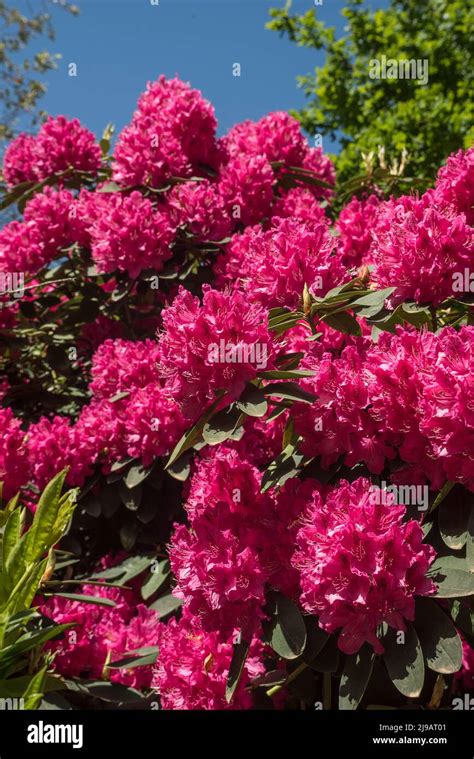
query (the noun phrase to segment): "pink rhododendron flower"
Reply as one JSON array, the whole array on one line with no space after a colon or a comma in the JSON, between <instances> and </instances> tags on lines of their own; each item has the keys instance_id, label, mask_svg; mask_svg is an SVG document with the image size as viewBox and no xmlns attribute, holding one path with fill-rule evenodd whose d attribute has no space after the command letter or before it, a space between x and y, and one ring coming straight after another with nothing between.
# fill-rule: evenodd
<instances>
[{"instance_id":1,"label":"pink rhododendron flower","mask_svg":"<svg viewBox=\"0 0 474 759\"><path fill-rule=\"evenodd\" d=\"M50 116L40 129L33 148L33 156L35 173L39 179L63 172L69 169L96 174L101 166L101 154L100 147L96 144L94 135L79 123L78 119L67 120L64 116L52 117Z\"/></svg>"},{"instance_id":2,"label":"pink rhododendron flower","mask_svg":"<svg viewBox=\"0 0 474 759\"><path fill-rule=\"evenodd\" d=\"M435 188L435 196L441 206L447 205L456 214L464 213L468 224L474 225L474 146L465 151L461 150L449 157L445 165L440 168Z\"/></svg>"},{"instance_id":3,"label":"pink rhododendron flower","mask_svg":"<svg viewBox=\"0 0 474 759\"><path fill-rule=\"evenodd\" d=\"M282 306L296 308L301 300L305 284L313 295L321 296L344 280L345 271L338 253L334 249L334 243L326 222L305 223L296 219L282 219L276 218L269 229L263 232L258 228L246 231L243 235L234 237L222 259L216 266L220 281L227 281L237 273L242 287L250 302L256 302L267 308Z\"/></svg>"},{"instance_id":4,"label":"pink rhododendron flower","mask_svg":"<svg viewBox=\"0 0 474 759\"><path fill-rule=\"evenodd\" d=\"M34 137L25 133L20 133L17 138L10 142L5 151L3 159L3 171L6 183L10 187L23 182L32 181L38 179L34 162L34 152L36 141Z\"/></svg>"},{"instance_id":5,"label":"pink rhododendron flower","mask_svg":"<svg viewBox=\"0 0 474 759\"><path fill-rule=\"evenodd\" d=\"M166 80L162 75L156 82L148 84L147 89L140 98L131 124L125 128L119 136L114 155L113 178L125 186L141 184L159 187L173 176L187 177L191 175L193 166L200 163L213 165L218 160L219 150L215 137L216 123L213 107L203 99L199 91L191 89L189 85L177 79Z\"/></svg>"},{"instance_id":6,"label":"pink rhododendron flower","mask_svg":"<svg viewBox=\"0 0 474 759\"><path fill-rule=\"evenodd\" d=\"M323 207L319 203L310 190L302 187L296 187L291 189L282 196L278 198L272 208L271 213L272 218L277 217L299 219L303 221L313 223L322 222L326 220L325 212Z\"/></svg>"},{"instance_id":7,"label":"pink rhododendron flower","mask_svg":"<svg viewBox=\"0 0 474 759\"><path fill-rule=\"evenodd\" d=\"M231 231L232 223L225 204L219 193L217 185L211 183L206 180L199 182L190 182L177 185L168 195L168 210L170 218L176 226L186 226L187 230L191 233L200 241L218 241L226 237Z\"/></svg>"},{"instance_id":8,"label":"pink rhododendron flower","mask_svg":"<svg viewBox=\"0 0 474 759\"><path fill-rule=\"evenodd\" d=\"M156 364L159 352L157 342L150 339L135 342L121 339L107 339L99 347L93 357L91 370L92 380L90 388L96 398L110 398L122 392L140 388L159 380Z\"/></svg>"},{"instance_id":9,"label":"pink rhododendron flower","mask_svg":"<svg viewBox=\"0 0 474 759\"><path fill-rule=\"evenodd\" d=\"M141 647L156 646L161 625L157 613L141 604L137 604L132 593L115 588L86 584L80 589L81 594L108 599L114 603L113 607L100 606L90 603L70 600L57 595L41 604L42 613L59 624L73 623L74 627L67 632L62 640L49 642L46 648L54 654L53 667L55 671L67 677L85 677L89 679L102 679L107 671L107 679L135 688L150 688L153 676L152 664L129 669L105 669L109 661L118 661L127 653Z\"/></svg>"},{"instance_id":10,"label":"pink rhododendron flower","mask_svg":"<svg viewBox=\"0 0 474 759\"><path fill-rule=\"evenodd\" d=\"M260 306L250 304L240 292L229 294L219 292L205 286L202 304L182 287L173 302L163 313L164 332L159 337L158 358L161 376L166 380L170 392L191 415L214 397L216 392L224 388L232 398L237 398L244 388L246 382L254 378L259 371L273 366L274 350L267 324L267 314Z\"/></svg>"},{"instance_id":11,"label":"pink rhododendron flower","mask_svg":"<svg viewBox=\"0 0 474 759\"><path fill-rule=\"evenodd\" d=\"M412 210L403 211L401 204L386 204L381 212L382 220L377 228L370 253L370 259L376 265L372 276L380 288L396 286L397 290L391 297L391 304L396 305L403 300L412 299L419 303L430 303L437 305L453 294L453 275L469 266L473 256L473 230L466 224L464 215L452 217L447 216L431 205L427 207L425 201L412 202Z\"/></svg>"},{"instance_id":12,"label":"pink rhododendron flower","mask_svg":"<svg viewBox=\"0 0 474 759\"><path fill-rule=\"evenodd\" d=\"M261 156L244 156L233 157L222 170L218 187L219 193L222 198L228 213L234 222L240 222L245 225L255 224L268 215L273 198L273 172L267 160Z\"/></svg>"},{"instance_id":13,"label":"pink rhododendron flower","mask_svg":"<svg viewBox=\"0 0 474 759\"><path fill-rule=\"evenodd\" d=\"M52 419L42 417L39 422L28 427L27 445L29 464L33 480L36 486L43 490L46 485L56 474L67 466L71 459L71 447L72 429L69 419L57 416Z\"/></svg>"},{"instance_id":14,"label":"pink rhododendron flower","mask_svg":"<svg viewBox=\"0 0 474 759\"><path fill-rule=\"evenodd\" d=\"M92 255L100 271L105 272L118 271L127 271L131 277L136 277L143 269L152 268L158 271L162 269L164 264L172 255L170 245L174 238L175 230L166 212L153 209L152 203L138 192L133 192L129 197L118 193L107 194L107 202L101 213L89 229L92 242Z\"/></svg>"},{"instance_id":15,"label":"pink rhododendron flower","mask_svg":"<svg viewBox=\"0 0 474 759\"><path fill-rule=\"evenodd\" d=\"M0 408L0 480L3 484L2 498L7 500L14 496L22 485L28 480L28 464L27 451L25 443L25 433L22 429L20 420L16 419L10 408Z\"/></svg>"},{"instance_id":16,"label":"pink rhododendron flower","mask_svg":"<svg viewBox=\"0 0 474 759\"><path fill-rule=\"evenodd\" d=\"M232 639L226 641L217 633L207 633L198 628L192 618L185 616L179 622L172 620L165 626L160 628L159 641L160 652L152 683L152 687L159 693L161 706L164 710L249 710L253 705L252 695L246 688L250 680L265 672L262 660L261 646L258 641L252 641L237 688L230 703L226 699L226 683L232 656Z\"/></svg>"},{"instance_id":17,"label":"pink rhododendron flower","mask_svg":"<svg viewBox=\"0 0 474 759\"><path fill-rule=\"evenodd\" d=\"M260 493L260 475L257 469L239 456L236 451L218 449L200 462L194 475L186 508L190 520L191 530L181 525L176 527L170 551L170 562L177 580L176 595L184 599L185 608L200 620L205 629L219 631L227 636L235 628L244 629L244 636L254 633L263 615L262 607L265 601L264 587L271 573L261 560L262 545L270 540L268 530L269 520L272 516L272 503L269 497Z\"/></svg>"},{"instance_id":18,"label":"pink rhododendron flower","mask_svg":"<svg viewBox=\"0 0 474 759\"><path fill-rule=\"evenodd\" d=\"M158 383L153 382L133 393L131 399L127 402L124 414L126 418L126 436L125 441L128 455L141 459L144 466L148 466L158 457L170 452L188 426L188 422L184 417L178 404Z\"/></svg>"},{"instance_id":19,"label":"pink rhododendron flower","mask_svg":"<svg viewBox=\"0 0 474 759\"><path fill-rule=\"evenodd\" d=\"M349 267L361 265L366 259L372 243L372 234L374 226L381 203L375 195L370 195L367 199L361 200L355 197L343 208L339 216L336 226L340 234L342 255L344 264Z\"/></svg>"},{"instance_id":20,"label":"pink rhododendron flower","mask_svg":"<svg viewBox=\"0 0 474 759\"><path fill-rule=\"evenodd\" d=\"M405 620L414 620L414 596L431 594L436 588L426 574L435 556L434 548L422 543L423 533L419 524L413 520L403 524L405 506L394 504L390 493L386 493L386 503L374 497L374 491L367 479L360 478L352 483L341 481L324 499L316 491L309 503L303 525L297 535L297 549L292 562L301 573L301 602L305 610L317 616L321 627L329 632L341 629L338 640L339 649L348 654L356 653L367 640L378 654L383 652L383 646L377 634L377 628L383 621L396 630L406 630Z\"/></svg>"}]
</instances>

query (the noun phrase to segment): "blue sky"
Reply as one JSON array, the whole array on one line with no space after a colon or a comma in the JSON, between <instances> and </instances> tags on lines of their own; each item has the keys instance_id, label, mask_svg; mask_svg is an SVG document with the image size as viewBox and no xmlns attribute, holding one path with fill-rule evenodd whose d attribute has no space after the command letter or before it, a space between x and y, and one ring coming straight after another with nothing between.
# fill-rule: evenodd
<instances>
[{"instance_id":1,"label":"blue sky","mask_svg":"<svg viewBox=\"0 0 474 759\"><path fill-rule=\"evenodd\" d=\"M63 56L57 69L46 77L48 91L41 104L50 113L77 117L99 136L108 121L114 122L117 132L129 121L139 94L148 82L162 73L168 76L177 75L199 89L214 104L221 134L237 122L247 118L256 119L272 110L298 108L305 102L303 92L297 88L296 76L312 70L323 62L323 54L298 47L265 28L269 8L282 6L285 0L160 0L156 7L148 0L75 0L82 13L76 18L60 8L52 8L57 38L52 48ZM344 20L340 15L345 0L323 0L323 5L316 8L319 17L342 31ZM303 12L313 7L313 0L294 0L293 9ZM241 65L241 78L232 76L232 65L237 62ZM69 63L77 64L77 78L68 76Z\"/></svg>"}]
</instances>

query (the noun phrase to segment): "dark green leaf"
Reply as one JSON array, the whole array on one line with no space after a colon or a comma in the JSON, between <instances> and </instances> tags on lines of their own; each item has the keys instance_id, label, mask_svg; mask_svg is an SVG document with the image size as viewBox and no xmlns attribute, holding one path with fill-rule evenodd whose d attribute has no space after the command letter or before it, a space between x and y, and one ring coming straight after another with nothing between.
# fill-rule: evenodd
<instances>
[{"instance_id":1,"label":"dark green leaf","mask_svg":"<svg viewBox=\"0 0 474 759\"><path fill-rule=\"evenodd\" d=\"M226 685L226 699L227 703L230 703L237 687L242 673L249 648L249 643L242 639L241 641L233 644L233 652Z\"/></svg>"},{"instance_id":2,"label":"dark green leaf","mask_svg":"<svg viewBox=\"0 0 474 759\"><path fill-rule=\"evenodd\" d=\"M406 697L415 698L419 696L423 687L425 674L423 655L420 642L413 626L407 622L407 630L402 634L390 628L383 642L385 647L384 660L389 675L396 688Z\"/></svg>"},{"instance_id":3,"label":"dark green leaf","mask_svg":"<svg viewBox=\"0 0 474 759\"><path fill-rule=\"evenodd\" d=\"M428 598L418 598L416 604L416 613L415 626L428 667L434 671L443 674L450 674L456 672L460 669L462 661L462 644L454 626L449 618L435 601Z\"/></svg>"},{"instance_id":4,"label":"dark green leaf","mask_svg":"<svg viewBox=\"0 0 474 759\"><path fill-rule=\"evenodd\" d=\"M339 710L353 710L357 708L365 692L372 673L375 656L373 649L368 643L364 643L361 649L356 653L346 657L344 668L341 678L339 692Z\"/></svg>"},{"instance_id":5,"label":"dark green leaf","mask_svg":"<svg viewBox=\"0 0 474 759\"><path fill-rule=\"evenodd\" d=\"M237 408L248 416L255 417L263 417L267 411L268 405L265 397L263 391L251 383L247 383L245 388L239 399L236 403Z\"/></svg>"},{"instance_id":6,"label":"dark green leaf","mask_svg":"<svg viewBox=\"0 0 474 759\"><path fill-rule=\"evenodd\" d=\"M293 602L277 591L270 591L266 608L270 619L263 624L266 639L276 653L286 659L294 659L301 655L305 647L306 641L306 627L302 616L299 610Z\"/></svg>"}]
</instances>

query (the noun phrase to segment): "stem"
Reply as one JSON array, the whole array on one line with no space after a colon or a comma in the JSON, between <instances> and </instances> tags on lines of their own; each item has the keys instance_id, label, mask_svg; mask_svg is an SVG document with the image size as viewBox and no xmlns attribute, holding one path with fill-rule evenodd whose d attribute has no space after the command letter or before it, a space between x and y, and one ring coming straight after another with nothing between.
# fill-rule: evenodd
<instances>
[{"instance_id":1,"label":"stem","mask_svg":"<svg viewBox=\"0 0 474 759\"><path fill-rule=\"evenodd\" d=\"M297 678L308 666L307 662L302 662L288 677L285 682L274 686L267 691L267 696L271 697L281 690L284 687Z\"/></svg>"}]
</instances>

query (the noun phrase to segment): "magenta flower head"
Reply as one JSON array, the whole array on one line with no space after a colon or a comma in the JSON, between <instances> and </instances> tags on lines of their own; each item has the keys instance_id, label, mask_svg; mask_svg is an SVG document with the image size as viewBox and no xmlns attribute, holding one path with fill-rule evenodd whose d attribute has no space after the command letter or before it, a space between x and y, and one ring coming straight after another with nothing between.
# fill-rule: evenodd
<instances>
[{"instance_id":1,"label":"magenta flower head","mask_svg":"<svg viewBox=\"0 0 474 759\"><path fill-rule=\"evenodd\" d=\"M42 126L35 141L34 152L34 166L37 176L41 179L71 169L96 174L100 168L101 160L101 154L100 147L96 144L94 134L81 125L78 119L67 120L64 116L50 117Z\"/></svg>"},{"instance_id":2,"label":"magenta flower head","mask_svg":"<svg viewBox=\"0 0 474 759\"><path fill-rule=\"evenodd\" d=\"M267 312L258 305L250 304L241 292L222 293L205 286L202 304L185 289L181 287L171 306L163 311L164 332L159 335L159 363L160 373L173 395L190 414L203 410L203 405L214 399L217 390L225 390L230 398L238 398L246 382L254 378L260 370L273 367L274 350L272 337L268 329Z\"/></svg>"},{"instance_id":3,"label":"magenta flower head","mask_svg":"<svg viewBox=\"0 0 474 759\"><path fill-rule=\"evenodd\" d=\"M306 611L318 617L320 626L329 632L340 630L338 645L343 652L350 654L357 652L365 641L370 643L378 654L384 651L379 635L379 626L384 622L396 630L406 630L405 620L414 620L415 596L433 593L436 587L426 574L435 556L434 548L422 543L423 533L419 523L413 520L404 523L405 505L396 505L393 494L371 485L370 481L360 478L352 483L342 480L324 499L316 491L309 503L303 524L297 535L297 548L292 562L301 573L301 604Z\"/></svg>"},{"instance_id":4,"label":"magenta flower head","mask_svg":"<svg viewBox=\"0 0 474 759\"><path fill-rule=\"evenodd\" d=\"M423 198L410 203L411 208L400 202L386 203L380 215L370 254L371 261L375 264L374 279L380 288L393 286L397 288L391 299L392 306L408 298L420 303L429 303L437 305L454 294L454 276L470 265L473 255L473 230L466 224L465 215L449 216Z\"/></svg>"},{"instance_id":5,"label":"magenta flower head","mask_svg":"<svg viewBox=\"0 0 474 759\"><path fill-rule=\"evenodd\" d=\"M17 138L10 142L4 153L3 162L3 172L7 185L11 187L17 184L28 181L33 181L39 179L35 165L34 150L36 142L34 137L25 133L21 133Z\"/></svg>"},{"instance_id":6,"label":"magenta flower head","mask_svg":"<svg viewBox=\"0 0 474 759\"><path fill-rule=\"evenodd\" d=\"M159 693L161 706L165 710L247 710L253 706L253 698L247 687L251 679L264 672L261 644L256 640L252 642L237 689L230 703L226 701L226 686L228 673L232 658L232 638L227 640L217 633L208 633L199 628L198 621L185 614L180 621L172 620L165 626L160 627L159 644L160 653L151 686Z\"/></svg>"},{"instance_id":7,"label":"magenta flower head","mask_svg":"<svg viewBox=\"0 0 474 759\"><path fill-rule=\"evenodd\" d=\"M268 229L264 232L258 227L247 230L240 236L234 237L216 267L220 282L229 281L235 275L250 302L258 303L267 308L282 306L295 309L301 300L305 284L314 296L321 296L344 280L345 270L329 230L328 222L324 220L308 223L294 218L276 218Z\"/></svg>"},{"instance_id":8,"label":"magenta flower head","mask_svg":"<svg viewBox=\"0 0 474 759\"><path fill-rule=\"evenodd\" d=\"M443 207L448 207L456 214L464 213L468 224L473 225L474 221L474 146L465 151L461 150L449 157L445 165L439 170L435 189L436 200Z\"/></svg>"},{"instance_id":9,"label":"magenta flower head","mask_svg":"<svg viewBox=\"0 0 474 759\"><path fill-rule=\"evenodd\" d=\"M93 221L89 231L92 242L92 255L101 272L127 271L131 277L136 277L142 270L150 268L160 272L164 264L172 255L171 243L174 239L175 229L167 213L154 209L150 201L142 196L137 190L127 196L117 193L108 193L105 203L101 197L99 207L101 211Z\"/></svg>"}]
</instances>

